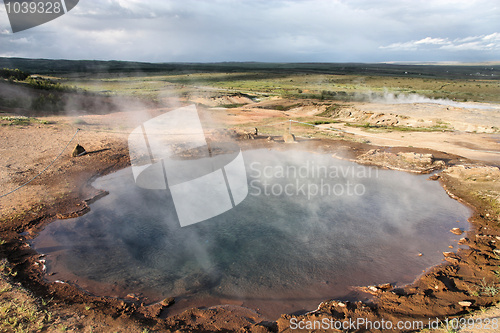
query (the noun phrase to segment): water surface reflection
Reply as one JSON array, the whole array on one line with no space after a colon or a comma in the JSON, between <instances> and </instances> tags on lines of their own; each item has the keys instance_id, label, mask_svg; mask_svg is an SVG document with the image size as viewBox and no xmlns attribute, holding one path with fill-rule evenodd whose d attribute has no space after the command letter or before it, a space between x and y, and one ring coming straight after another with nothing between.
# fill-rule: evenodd
<instances>
[{"instance_id":1,"label":"water surface reflection","mask_svg":"<svg viewBox=\"0 0 500 333\"><path fill-rule=\"evenodd\" d=\"M262 149L243 152L248 173L249 195L240 205L225 213L200 223L181 228L169 192L160 190L145 190L135 186L130 169L125 169L97 180L94 187L107 190L111 193L91 205L91 212L79 218L57 221L49 225L33 242L38 251L47 255L47 272L56 272L48 279L71 280L91 292L122 297L128 293L143 293L154 300L173 295L180 300L175 307L229 303L258 308L272 317L279 313L315 308L320 301L331 298L353 297L351 286L390 282L400 285L410 283L425 269L442 261L442 252L456 245L459 237L449 232L452 227L468 228L469 209L448 197L438 182L429 181L427 175L414 175L401 172L375 169L335 159L328 155L296 151L281 152Z\"/></svg>"}]
</instances>

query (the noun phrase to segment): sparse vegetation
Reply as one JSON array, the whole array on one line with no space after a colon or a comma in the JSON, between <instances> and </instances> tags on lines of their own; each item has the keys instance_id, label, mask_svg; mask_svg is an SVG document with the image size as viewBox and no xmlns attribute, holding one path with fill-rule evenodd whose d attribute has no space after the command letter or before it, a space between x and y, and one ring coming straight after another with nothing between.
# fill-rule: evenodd
<instances>
[{"instance_id":1,"label":"sparse vegetation","mask_svg":"<svg viewBox=\"0 0 500 333\"><path fill-rule=\"evenodd\" d=\"M494 190L485 189L483 190L475 191L474 190L473 195L487 207L490 207L492 214L494 214L500 216L500 194L499 192Z\"/></svg>"},{"instance_id":2,"label":"sparse vegetation","mask_svg":"<svg viewBox=\"0 0 500 333\"><path fill-rule=\"evenodd\" d=\"M0 71L0 78L6 79L10 82L16 82L24 84L37 89L53 91L66 92L76 92L78 88L68 86L44 77L40 76L33 76L18 69L1 68Z\"/></svg>"},{"instance_id":3,"label":"sparse vegetation","mask_svg":"<svg viewBox=\"0 0 500 333\"><path fill-rule=\"evenodd\" d=\"M340 110L344 107L346 107L346 105L333 103L323 112L317 115L317 116L322 117L332 117L336 112Z\"/></svg>"},{"instance_id":4,"label":"sparse vegetation","mask_svg":"<svg viewBox=\"0 0 500 333\"><path fill-rule=\"evenodd\" d=\"M41 308L37 303L33 297L28 294L28 292L21 288L13 285L11 279L13 270L6 260L2 259L0 263L0 331L5 332L37 332L42 330L50 321L52 317L47 310Z\"/></svg>"},{"instance_id":5,"label":"sparse vegetation","mask_svg":"<svg viewBox=\"0 0 500 333\"><path fill-rule=\"evenodd\" d=\"M0 117L0 125L3 126L27 126L33 124L50 124L50 122L46 120L43 120L35 118L23 116L4 116Z\"/></svg>"},{"instance_id":6,"label":"sparse vegetation","mask_svg":"<svg viewBox=\"0 0 500 333\"><path fill-rule=\"evenodd\" d=\"M36 98L32 100L31 109L38 111L46 111L53 112L62 111L64 108L64 104L60 96L50 93L46 95L41 94Z\"/></svg>"},{"instance_id":7,"label":"sparse vegetation","mask_svg":"<svg viewBox=\"0 0 500 333\"><path fill-rule=\"evenodd\" d=\"M429 127L421 127L399 126L393 126L375 125L368 123L361 124L353 123L347 123L344 125L351 127L355 127L364 128L370 130L390 131L413 132L437 132L452 131L447 125L443 124L439 124Z\"/></svg>"},{"instance_id":8,"label":"sparse vegetation","mask_svg":"<svg viewBox=\"0 0 500 333\"><path fill-rule=\"evenodd\" d=\"M71 122L75 125L88 125L88 123L84 120L80 118L76 118L78 119L75 119Z\"/></svg>"},{"instance_id":9,"label":"sparse vegetation","mask_svg":"<svg viewBox=\"0 0 500 333\"><path fill-rule=\"evenodd\" d=\"M3 68L1 69L0 70L0 78L9 79L7 80L14 81L12 80L22 81L29 77L29 74L26 73L18 69L15 69Z\"/></svg>"},{"instance_id":10,"label":"sparse vegetation","mask_svg":"<svg viewBox=\"0 0 500 333\"><path fill-rule=\"evenodd\" d=\"M496 79L500 70L500 66L491 66L488 77L481 74L484 68L476 66L427 66L368 64L286 64L246 63L192 64L145 64L121 62L81 61L52 61L48 60L26 61L22 59L6 60L0 58L0 65L16 66L22 70L53 75L51 84L42 79L34 84L43 88L48 87L57 90L71 89L75 86L99 93L124 94L138 94L142 96L152 96L163 90L180 94L188 88L201 85L227 92L237 91L286 97L308 98L322 100L361 100L388 92L396 94L418 94L431 98L446 98L458 101L475 101L496 102L500 101L500 96ZM109 73L104 77L88 76L88 73L104 73ZM79 72L86 73L86 76L76 74Z\"/></svg>"},{"instance_id":11,"label":"sparse vegetation","mask_svg":"<svg viewBox=\"0 0 500 333\"><path fill-rule=\"evenodd\" d=\"M329 124L333 123L337 123L336 121L332 121L320 120L316 120L312 121L313 126L314 125Z\"/></svg>"},{"instance_id":12,"label":"sparse vegetation","mask_svg":"<svg viewBox=\"0 0 500 333\"><path fill-rule=\"evenodd\" d=\"M222 104L221 107L228 108L236 108L241 107L247 104L243 103L241 104Z\"/></svg>"},{"instance_id":13,"label":"sparse vegetation","mask_svg":"<svg viewBox=\"0 0 500 333\"><path fill-rule=\"evenodd\" d=\"M482 295L486 296L493 297L499 294L500 292L500 288L494 284L492 283L487 283L483 277L479 285L479 294Z\"/></svg>"},{"instance_id":14,"label":"sparse vegetation","mask_svg":"<svg viewBox=\"0 0 500 333\"><path fill-rule=\"evenodd\" d=\"M49 79L41 77L36 77L28 76L24 81L24 83L36 89L52 91L67 92L76 92L78 88L64 85L58 82L55 82Z\"/></svg>"}]
</instances>

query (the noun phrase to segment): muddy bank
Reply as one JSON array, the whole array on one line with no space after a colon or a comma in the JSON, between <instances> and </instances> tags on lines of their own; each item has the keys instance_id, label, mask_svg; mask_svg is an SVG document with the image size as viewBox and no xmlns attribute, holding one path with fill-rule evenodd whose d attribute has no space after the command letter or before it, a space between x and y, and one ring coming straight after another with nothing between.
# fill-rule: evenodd
<instances>
[{"instance_id":1,"label":"muddy bank","mask_svg":"<svg viewBox=\"0 0 500 333\"><path fill-rule=\"evenodd\" d=\"M75 286L65 283L45 283L43 257L27 246L26 241L36 236L43 226L55 219L59 213L63 217L83 213L87 208L86 203L103 194L88 185L94 178L114 171L129 165L126 142L117 140L112 144L110 151L66 161L72 165L75 160L77 167L72 168L74 187L72 191L49 206L42 205L17 216L11 214L3 218L1 234L6 243L2 247L2 252L12 264L17 274L16 279L37 295L46 299L51 298L75 311L83 307L89 311L125 321L139 322L157 330L214 331L226 330L235 331L288 331L292 322L320 320L324 318L339 320L360 318L396 322L403 320L421 320L427 322L429 318L460 315L474 309L495 304L500 298L494 291L499 281L495 272L500 264L500 258L495 250L500 251L500 233L498 212L489 200L498 198L500 180L494 169L488 169L454 155L424 149L375 147L366 144L335 140L302 140L298 138L298 143L292 144L294 149L312 149L333 154L346 159L363 160L367 155L383 156L381 167L400 168L401 158L405 160L404 169L411 169L422 164L449 168L439 174L439 180L450 194L474 207L475 212L471 220L474 229L463 236L462 244L470 247L442 255L446 262L428 271L412 284L400 289L384 288L370 288L374 298L370 303L325 301L314 312L300 316L283 315L277 322L267 321L255 311L235 306L220 306L207 309L193 309L170 317L168 308L172 300L149 305L139 298L116 299L91 295ZM269 147L276 149L289 149L291 145L283 144L278 136L272 141L258 136L251 140L238 141L242 148ZM57 191L57 172L41 180L48 185L48 191Z\"/></svg>"}]
</instances>

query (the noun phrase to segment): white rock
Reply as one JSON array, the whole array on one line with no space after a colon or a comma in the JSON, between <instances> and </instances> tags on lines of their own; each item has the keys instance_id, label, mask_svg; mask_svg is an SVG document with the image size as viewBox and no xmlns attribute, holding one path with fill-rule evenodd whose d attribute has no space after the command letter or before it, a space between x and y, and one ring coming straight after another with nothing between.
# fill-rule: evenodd
<instances>
[{"instance_id":1,"label":"white rock","mask_svg":"<svg viewBox=\"0 0 500 333\"><path fill-rule=\"evenodd\" d=\"M458 302L459 305L465 307L470 307L472 304L472 302L468 301L462 301Z\"/></svg>"}]
</instances>

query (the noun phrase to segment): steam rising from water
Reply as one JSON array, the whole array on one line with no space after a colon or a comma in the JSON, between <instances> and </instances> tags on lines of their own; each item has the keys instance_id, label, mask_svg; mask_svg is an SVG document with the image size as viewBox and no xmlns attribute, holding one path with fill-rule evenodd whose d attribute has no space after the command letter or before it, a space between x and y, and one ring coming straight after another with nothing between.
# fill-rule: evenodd
<instances>
[{"instance_id":1,"label":"steam rising from water","mask_svg":"<svg viewBox=\"0 0 500 333\"><path fill-rule=\"evenodd\" d=\"M495 107L486 104L472 103L458 102L447 99L438 98L436 99L427 97L419 94L413 93L408 94L400 93L398 94L386 91L382 94L374 93L360 94L359 98L362 100L368 100L371 102L389 104L403 104L424 103L444 105L449 106L463 108L486 109L495 109Z\"/></svg>"},{"instance_id":2,"label":"steam rising from water","mask_svg":"<svg viewBox=\"0 0 500 333\"><path fill-rule=\"evenodd\" d=\"M190 299L190 306L207 306L203 299L216 299L215 304L238 300L244 305L260 309L272 318L280 313L315 308L320 301L330 298L355 298L349 286L390 282L401 284L409 283L425 269L440 262L444 251L459 238L448 231L457 225L456 220L464 222L469 215L468 209L447 196L438 183L426 180L426 176L418 176L394 171L378 170L334 159L330 156L303 152L277 152L265 150L253 150L244 153L248 173L250 194L244 202L230 211L201 223L180 228L169 192L145 190L135 187L129 168L99 179L93 186L111 191L109 195L93 204L91 212L77 219L57 221L48 226L33 243L37 250L48 255L47 269L58 273L48 278L61 280L76 275L81 287L97 292L96 285L109 286L107 294L116 295L117 284L124 293L141 292L155 299L174 295L180 301ZM363 187L364 191L349 194L339 190L348 183ZM326 191L335 187L337 191Z\"/></svg>"}]
</instances>

